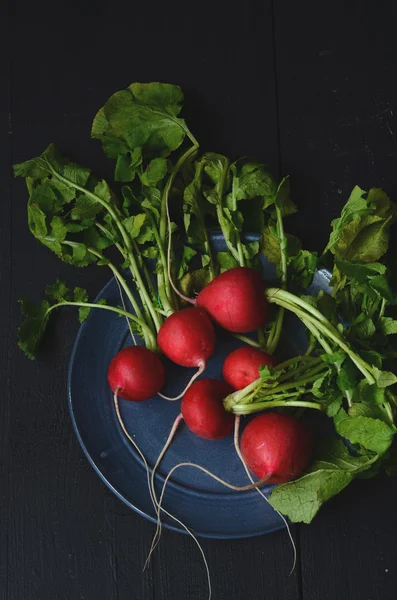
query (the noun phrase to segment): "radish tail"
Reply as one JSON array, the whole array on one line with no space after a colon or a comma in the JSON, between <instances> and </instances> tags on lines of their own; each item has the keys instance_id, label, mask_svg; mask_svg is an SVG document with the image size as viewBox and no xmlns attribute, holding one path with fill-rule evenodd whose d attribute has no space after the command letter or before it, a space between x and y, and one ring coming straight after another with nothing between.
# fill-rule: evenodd
<instances>
[{"instance_id":1,"label":"radish tail","mask_svg":"<svg viewBox=\"0 0 397 600\"><path fill-rule=\"evenodd\" d=\"M144 566L144 571L148 566L153 552L160 540L161 534L161 528L160 509L158 505L155 489L155 474L157 469L175 434L180 422L183 418L182 414L179 414L173 424L168 437L164 445L152 470L151 478L149 483L151 496L154 500L154 504L157 518L157 525L155 534L152 541L151 547Z\"/></svg>"},{"instance_id":2,"label":"radish tail","mask_svg":"<svg viewBox=\"0 0 397 600\"><path fill-rule=\"evenodd\" d=\"M173 473L179 468L184 467L193 467L203 472L207 475L213 479L226 487L235 491L248 491L257 488L266 484L271 475L268 475L267 477L260 480L244 486L236 486L226 481L213 473L204 467L195 463L187 462L179 463L172 468L168 474L165 480L164 487Z\"/></svg>"},{"instance_id":3,"label":"radish tail","mask_svg":"<svg viewBox=\"0 0 397 600\"><path fill-rule=\"evenodd\" d=\"M155 509L157 508L157 502L155 498L152 494L150 482L150 473L148 465L146 459L144 455L137 444L130 435L127 430L121 416L120 411L118 399L118 390L116 389L113 397L116 414L121 428L127 438L133 446L140 456L145 466L147 479L149 490L151 500Z\"/></svg>"},{"instance_id":4,"label":"radish tail","mask_svg":"<svg viewBox=\"0 0 397 600\"><path fill-rule=\"evenodd\" d=\"M179 297L187 302L193 304L191 305L196 305L196 301L184 295L176 286L173 281L171 271L171 238L172 234L171 227L171 221L169 212L169 208L168 195L166 201L166 208L168 231L168 235L167 258L167 270L168 278L172 288Z\"/></svg>"},{"instance_id":5,"label":"radish tail","mask_svg":"<svg viewBox=\"0 0 397 600\"><path fill-rule=\"evenodd\" d=\"M164 512L166 515L170 516L185 529L185 530L193 539L198 547L203 559L206 571L208 584L208 600L211 600L212 594L212 590L210 574L208 563L205 556L203 549L195 535L192 532L185 524L175 517L169 513L162 507L162 503L166 487L171 474L175 470L175 466L169 473L166 478L164 482L162 490L158 504L159 513L160 515L160 511ZM181 465L176 465L177 467Z\"/></svg>"},{"instance_id":6,"label":"radish tail","mask_svg":"<svg viewBox=\"0 0 397 600\"><path fill-rule=\"evenodd\" d=\"M184 389L178 396L174 397L169 397L159 392L158 395L163 398L169 401L175 401L181 399L196 379L202 374L205 369L206 365L205 363L202 363L199 367L198 371L193 375Z\"/></svg>"},{"instance_id":7,"label":"radish tail","mask_svg":"<svg viewBox=\"0 0 397 600\"><path fill-rule=\"evenodd\" d=\"M122 419L120 412L118 400L118 389L114 393L114 404L117 417L122 430L140 456L145 466L149 491L150 497L156 512L157 518L159 521L160 508L155 495L152 491L149 468L145 457L139 447L128 432ZM184 524L184 523L175 517L165 509L161 508L164 513L182 526L193 538L198 546L203 557L206 569L209 586L210 590L209 599L211 598L211 588L209 571L207 563L202 549L196 538ZM172 431L173 436L181 419L183 415L179 415L174 423ZM155 469L157 468L160 461L165 452L166 448L164 448L156 464ZM150 556L154 549L154 547L152 548L145 564L143 571L149 563ZM167 442L168 446L171 440L171 433ZM155 542L155 537L152 544ZM155 536L157 535L157 530Z\"/></svg>"},{"instance_id":8,"label":"radish tail","mask_svg":"<svg viewBox=\"0 0 397 600\"><path fill-rule=\"evenodd\" d=\"M242 455L239 445L239 437L240 415L235 415L234 440L234 444L236 452L239 458L243 465L249 479L253 483L254 481L246 463ZM286 526L287 532L292 546L293 552L293 562L291 570L289 574L290 576L294 571L296 566L297 558L297 552L295 543L288 523L284 516L280 512L276 510L276 511L283 521ZM265 494L258 488L256 488L257 492L263 497L265 501L269 504L269 501Z\"/></svg>"}]
</instances>

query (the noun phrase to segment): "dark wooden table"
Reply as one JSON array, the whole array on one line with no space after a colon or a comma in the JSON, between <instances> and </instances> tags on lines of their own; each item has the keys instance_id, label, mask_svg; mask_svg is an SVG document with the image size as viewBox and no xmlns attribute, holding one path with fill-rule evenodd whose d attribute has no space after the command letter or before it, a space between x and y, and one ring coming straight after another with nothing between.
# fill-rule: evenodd
<instances>
[{"instance_id":1,"label":"dark wooden table","mask_svg":"<svg viewBox=\"0 0 397 600\"><path fill-rule=\"evenodd\" d=\"M193 541L166 531L149 571L141 572L155 526L126 508L103 484L86 461L73 432L66 402L66 370L77 327L74 315L65 311L52 326L39 359L32 363L16 348L16 329L21 319L17 299L24 293L38 301L46 283L60 276L73 285L85 285L93 295L107 281L107 274L97 269L72 270L32 239L26 224L26 195L23 182L11 180L11 165L39 154L53 140L67 155L109 177L112 166L89 136L92 117L110 94L134 81L162 80L181 84L186 94L186 118L204 148L233 155L251 154L292 178L294 197L301 210L293 228L309 248L320 249L327 238L330 220L338 214L352 186L381 186L397 199L397 10L394 2L336 0L327 4L311 0L246 0L233 8L228 2L148 2L72 1L40 6L22 1L0 6L0 299L0 367L2 395L0 405L0 600L206 600L206 585L202 564ZM202 541L213 575L214 600L264 599L271 600L391 600L397 597L397 480L380 479L357 482L325 507L312 525L292 528L300 558L294 574L288 577L292 552L285 532L239 541Z\"/></svg>"}]
</instances>

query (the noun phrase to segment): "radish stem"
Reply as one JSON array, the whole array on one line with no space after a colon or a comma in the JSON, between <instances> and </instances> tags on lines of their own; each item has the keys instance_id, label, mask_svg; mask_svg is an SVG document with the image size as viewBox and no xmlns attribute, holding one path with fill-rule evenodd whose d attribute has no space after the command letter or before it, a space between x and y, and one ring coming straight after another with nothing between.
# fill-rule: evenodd
<instances>
[{"instance_id":1,"label":"radish stem","mask_svg":"<svg viewBox=\"0 0 397 600\"><path fill-rule=\"evenodd\" d=\"M168 280L172 288L178 296L187 302L195 305L196 301L184 295L176 286L173 281L171 270L171 252L172 230L169 209L169 204L168 197L171 186L177 172L185 162L197 152L197 147L193 146L180 157L164 188L161 209L162 212L160 224L160 236L161 240L165 241L165 225L168 224L167 268ZM166 269L164 267L164 273L158 275L158 283L159 289L164 285L164 281Z\"/></svg>"},{"instance_id":2,"label":"radish stem","mask_svg":"<svg viewBox=\"0 0 397 600\"><path fill-rule=\"evenodd\" d=\"M124 243L126 249L126 253L130 264L130 269L134 279L136 282L138 291L144 305L148 310L158 332L161 325L161 321L152 304L149 296L145 287L133 254L131 241L126 230L112 206L106 201L96 194L59 174L51 167L50 167L53 177L82 192L89 197L103 206L112 218L118 228Z\"/></svg>"},{"instance_id":3,"label":"radish stem","mask_svg":"<svg viewBox=\"0 0 397 600\"><path fill-rule=\"evenodd\" d=\"M129 312L119 308L107 305L84 302L63 301L55 304L49 307L44 318L48 316L50 312L56 308L63 306L71 306L92 308L111 311L130 319L139 325L142 329L143 333L147 336L148 344L147 348L155 352L158 350L156 338L150 328L145 323Z\"/></svg>"}]
</instances>

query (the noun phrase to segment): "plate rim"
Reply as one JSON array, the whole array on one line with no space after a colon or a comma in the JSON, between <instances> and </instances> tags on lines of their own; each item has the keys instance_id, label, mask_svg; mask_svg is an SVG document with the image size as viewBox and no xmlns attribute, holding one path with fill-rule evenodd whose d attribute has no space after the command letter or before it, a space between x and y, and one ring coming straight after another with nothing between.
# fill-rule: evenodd
<instances>
[{"instance_id":1,"label":"plate rim","mask_svg":"<svg viewBox=\"0 0 397 600\"><path fill-rule=\"evenodd\" d=\"M80 432L75 415L72 398L72 373L75 361L75 357L80 340L85 327L87 323L83 323L79 328L73 346L69 361L67 379L67 388L68 406L73 428L79 443L89 463L105 485L113 492L118 499L135 512L156 525L157 519L140 508L128 499L110 482L97 465L95 460L89 451ZM194 533L197 537L211 539L246 539L261 536L285 529L285 524L281 521L280 525L272 528L255 532L238 534L220 534L201 531L195 529ZM163 521L162 526L169 530L180 534L189 535L187 531L181 527L175 526L167 521ZM114 280L113 276L101 289L93 301L96 303L112 284ZM260 234L247 234L245 238L256 238ZM322 273L330 274L327 269L320 268L316 270ZM211 238L221 235L221 232L217 233L213 232ZM149 465L149 473L153 469Z\"/></svg>"}]
</instances>

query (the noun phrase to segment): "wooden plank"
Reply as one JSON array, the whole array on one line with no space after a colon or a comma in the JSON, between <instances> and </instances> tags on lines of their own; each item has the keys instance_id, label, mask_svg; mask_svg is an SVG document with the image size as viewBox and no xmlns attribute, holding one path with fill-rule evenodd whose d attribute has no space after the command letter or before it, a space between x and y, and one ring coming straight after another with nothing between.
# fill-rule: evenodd
<instances>
[{"instance_id":1,"label":"wooden plank","mask_svg":"<svg viewBox=\"0 0 397 600\"><path fill-rule=\"evenodd\" d=\"M0 96L0 179L2 194L2 200L0 204L0 291L0 378L2 393L2 400L0 404L0 600L7 600L7 571L8 553L7 549L8 535L8 500L10 476L10 454L9 433L10 411L10 392L12 383L9 376L9 369L11 357L10 344L10 319L11 305L10 301L11 285L10 253L11 247L11 212L10 171L11 128L10 115L10 69L9 58L6 52L8 37L6 33L7 23L2 21L0 27L0 88L2 92Z\"/></svg>"},{"instance_id":2,"label":"wooden plank","mask_svg":"<svg viewBox=\"0 0 397 600\"><path fill-rule=\"evenodd\" d=\"M396 68L397 46L394 31L397 15L394 3L385 1L380 7L370 2L357 3L337 1L328 6L311 1L303 5L283 0L275 4L276 57L280 121L281 156L284 173L291 173L294 196L301 210L293 228L287 228L302 237L309 248L321 250L328 237L330 220L338 215L353 186L357 184L366 189L371 186L381 186L395 198L397 190L395 167L397 156L396 136L397 130L397 91L393 74ZM322 509L312 524L301 528L301 556L304 600L358 599L367 600L394 598L397 581L396 517L394 507L397 490L397 480L377 479L357 482Z\"/></svg>"},{"instance_id":3,"label":"wooden plank","mask_svg":"<svg viewBox=\"0 0 397 600\"><path fill-rule=\"evenodd\" d=\"M117 591L113 581L111 560L114 543L113 531L107 524L105 488L89 466L79 447L72 428L67 406L66 377L70 352L78 327L75 314L60 313L51 327L43 351L36 362L29 361L16 347L16 329L20 321L18 298L27 294L32 300L39 301L46 285L59 277L74 285L87 286L91 293L97 292L108 277L105 272L67 268L35 241L28 230L26 218L26 192L23 180L13 182L12 218L13 222L12 266L13 281L10 350L11 354L12 414L10 427L12 474L9 498L8 574L9 586L7 599L77 600L91 598L115 599ZM67 61L66 38L43 22L34 26L18 24L18 36L14 36L11 50L13 79L12 96L13 137L12 158L14 163L38 155L52 139L67 146L69 141L84 160L89 154L89 135L80 111L67 115L67 106L73 105L78 88L63 86L62 60ZM65 55L51 52L62 40ZM34 67L26 68L27 52ZM62 88L60 97L56 91L56 85Z\"/></svg>"}]
</instances>

